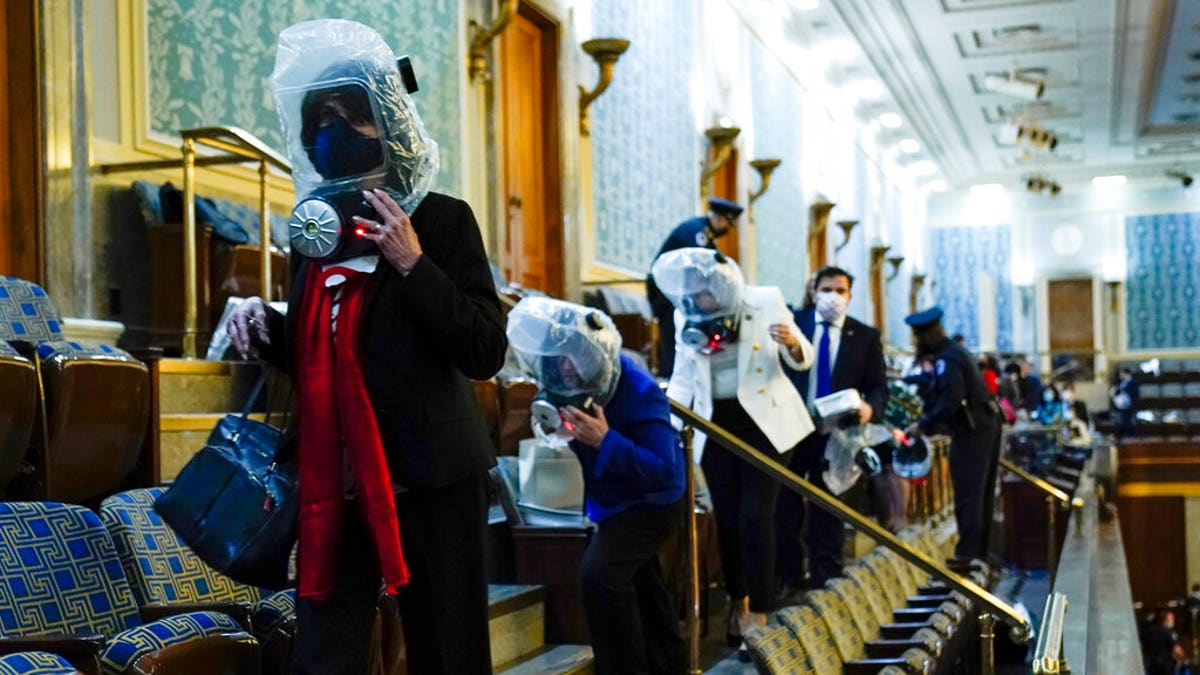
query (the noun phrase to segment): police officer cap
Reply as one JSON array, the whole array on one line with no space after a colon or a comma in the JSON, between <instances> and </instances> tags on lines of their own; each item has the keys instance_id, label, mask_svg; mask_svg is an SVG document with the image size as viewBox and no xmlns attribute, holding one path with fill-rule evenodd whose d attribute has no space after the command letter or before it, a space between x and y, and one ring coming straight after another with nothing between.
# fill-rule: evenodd
<instances>
[{"instance_id":1,"label":"police officer cap","mask_svg":"<svg viewBox=\"0 0 1200 675\"><path fill-rule=\"evenodd\" d=\"M933 307L911 314L905 318L905 323L916 329L920 329L927 328L940 321L943 315L943 309L939 306L933 306Z\"/></svg>"},{"instance_id":2,"label":"police officer cap","mask_svg":"<svg viewBox=\"0 0 1200 675\"><path fill-rule=\"evenodd\" d=\"M744 207L730 200L719 197L711 197L708 201L710 210L719 215L723 215L727 214L735 218L739 216L743 211Z\"/></svg>"}]
</instances>

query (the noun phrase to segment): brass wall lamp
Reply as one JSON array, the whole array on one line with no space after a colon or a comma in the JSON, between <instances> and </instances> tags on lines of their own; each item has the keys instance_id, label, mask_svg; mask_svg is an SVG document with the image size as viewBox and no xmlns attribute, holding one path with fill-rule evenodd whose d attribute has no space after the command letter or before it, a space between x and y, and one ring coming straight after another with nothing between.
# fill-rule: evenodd
<instances>
[{"instance_id":1,"label":"brass wall lamp","mask_svg":"<svg viewBox=\"0 0 1200 675\"><path fill-rule=\"evenodd\" d=\"M844 241L833 249L835 253L841 250L847 246L850 240L852 231L860 221L855 219L854 219L836 221L836 224L844 231Z\"/></svg>"},{"instance_id":2,"label":"brass wall lamp","mask_svg":"<svg viewBox=\"0 0 1200 675\"><path fill-rule=\"evenodd\" d=\"M761 181L759 189L753 192L749 196L749 204L752 204L767 191L773 171L781 164L782 160L777 158L753 159L749 163L760 175Z\"/></svg>"},{"instance_id":3,"label":"brass wall lamp","mask_svg":"<svg viewBox=\"0 0 1200 675\"><path fill-rule=\"evenodd\" d=\"M890 256L885 259L892 267L892 271L886 280L889 282L898 276L901 265L906 258L903 256Z\"/></svg>"},{"instance_id":4,"label":"brass wall lamp","mask_svg":"<svg viewBox=\"0 0 1200 675\"><path fill-rule=\"evenodd\" d=\"M596 38L582 43L581 48L594 59L599 68L599 80L596 86L590 91L586 91L582 85L579 86L580 94L579 108L580 120L580 133L584 136L590 136L588 106L606 90L612 81L614 66L620 56L630 47L630 40L615 38Z\"/></svg>"},{"instance_id":5,"label":"brass wall lamp","mask_svg":"<svg viewBox=\"0 0 1200 675\"><path fill-rule=\"evenodd\" d=\"M473 83L487 78L487 52L491 42L502 32L516 13L518 5L518 0L502 0L500 10L490 26L484 27L473 19L469 21L468 29L471 39L468 56L468 74Z\"/></svg>"},{"instance_id":6,"label":"brass wall lamp","mask_svg":"<svg viewBox=\"0 0 1200 675\"><path fill-rule=\"evenodd\" d=\"M732 144L742 130L738 127L724 126L715 126L704 131L710 142L710 146L716 151L716 157L703 167L700 179L701 198L706 198L709 193L708 183L712 176L725 165L732 153Z\"/></svg>"},{"instance_id":7,"label":"brass wall lamp","mask_svg":"<svg viewBox=\"0 0 1200 675\"><path fill-rule=\"evenodd\" d=\"M885 254L890 250L890 246L881 244L881 245L872 246L870 249L870 263L872 272L879 270L882 266L885 259Z\"/></svg>"}]
</instances>

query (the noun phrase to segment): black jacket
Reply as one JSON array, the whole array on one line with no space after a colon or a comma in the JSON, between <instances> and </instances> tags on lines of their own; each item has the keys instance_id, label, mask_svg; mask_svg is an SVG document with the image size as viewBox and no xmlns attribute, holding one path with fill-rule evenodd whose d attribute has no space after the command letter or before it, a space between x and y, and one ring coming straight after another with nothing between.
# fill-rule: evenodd
<instances>
[{"instance_id":1,"label":"black jacket","mask_svg":"<svg viewBox=\"0 0 1200 675\"><path fill-rule=\"evenodd\" d=\"M507 345L502 315L478 226L467 203L441 194L429 193L410 217L424 254L406 278L382 257L370 283L359 330L361 368L378 423L393 482L411 489L434 489L485 471L495 463L491 441L477 408L471 381L490 378L503 366ZM293 353L293 323L302 308L304 284L310 261L294 254L288 318L272 310L267 316L272 345L261 349L264 359L289 372Z\"/></svg>"},{"instance_id":2,"label":"black jacket","mask_svg":"<svg viewBox=\"0 0 1200 675\"><path fill-rule=\"evenodd\" d=\"M925 401L925 412L919 421L921 429L926 433L936 433L944 431L952 435L971 432L978 428L991 428L997 421L998 409L994 407L994 399L987 389L975 360L966 349L946 337L934 350L934 385L931 394Z\"/></svg>"},{"instance_id":3,"label":"black jacket","mask_svg":"<svg viewBox=\"0 0 1200 675\"><path fill-rule=\"evenodd\" d=\"M831 371L831 384L833 392L851 388L856 389L873 410L872 420L878 422L882 417L888 398L886 372L880 332L874 328L847 316L842 327L840 344ZM815 308L792 311L796 324L815 348L818 346L814 337L816 324ZM800 393L807 400L810 376L815 377L815 364L812 368L801 371L784 368Z\"/></svg>"}]
</instances>

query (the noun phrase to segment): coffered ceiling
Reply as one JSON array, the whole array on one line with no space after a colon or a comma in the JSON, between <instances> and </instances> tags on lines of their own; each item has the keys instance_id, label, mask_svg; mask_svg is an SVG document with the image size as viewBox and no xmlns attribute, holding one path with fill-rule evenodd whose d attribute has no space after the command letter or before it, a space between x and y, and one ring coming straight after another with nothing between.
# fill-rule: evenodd
<instances>
[{"instance_id":1,"label":"coffered ceiling","mask_svg":"<svg viewBox=\"0 0 1200 675\"><path fill-rule=\"evenodd\" d=\"M902 116L906 133L921 140L922 153L937 164L942 178L955 187L984 182L1009 182L1031 173L1052 174L1059 182L1082 181L1101 174L1160 175L1169 168L1200 171L1200 0L818 0L780 0L789 8L792 39L812 45L822 34L847 33L858 43L867 66L883 81L891 95L860 110L867 118L889 108ZM1045 81L1042 98L1028 100L988 90L983 84L988 75ZM1053 150L1015 142L1006 124L1039 126L1058 138Z\"/></svg>"}]
</instances>

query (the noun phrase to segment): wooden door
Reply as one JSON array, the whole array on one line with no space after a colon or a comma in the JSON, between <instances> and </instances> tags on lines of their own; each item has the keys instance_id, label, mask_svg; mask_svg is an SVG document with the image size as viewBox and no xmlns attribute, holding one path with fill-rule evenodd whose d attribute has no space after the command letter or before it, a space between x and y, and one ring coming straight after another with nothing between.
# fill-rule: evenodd
<instances>
[{"instance_id":1,"label":"wooden door","mask_svg":"<svg viewBox=\"0 0 1200 675\"><path fill-rule=\"evenodd\" d=\"M534 6L522 1L515 17L500 36L501 66L499 76L506 235L503 266L507 279L561 298L563 291L562 220L559 177L557 74L557 24Z\"/></svg>"},{"instance_id":2,"label":"wooden door","mask_svg":"<svg viewBox=\"0 0 1200 675\"><path fill-rule=\"evenodd\" d=\"M1049 280L1048 285L1049 341L1056 368L1074 356L1081 369L1080 376L1088 377L1092 371L1095 345L1093 303L1093 283L1091 278Z\"/></svg>"},{"instance_id":3,"label":"wooden door","mask_svg":"<svg viewBox=\"0 0 1200 675\"><path fill-rule=\"evenodd\" d=\"M711 196L720 197L745 205L743 200L739 199L737 175L738 157L737 149L733 147L727 162L711 177ZM738 227L717 240L717 248L724 254L740 262L739 253L739 230L747 226L748 220L744 211L738 222ZM710 161L715 158L715 151L710 149L711 156Z\"/></svg>"},{"instance_id":4,"label":"wooden door","mask_svg":"<svg viewBox=\"0 0 1200 675\"><path fill-rule=\"evenodd\" d=\"M41 117L36 51L35 3L31 0L9 0L0 11L0 273L42 283L40 208L41 199L39 125Z\"/></svg>"}]
</instances>

